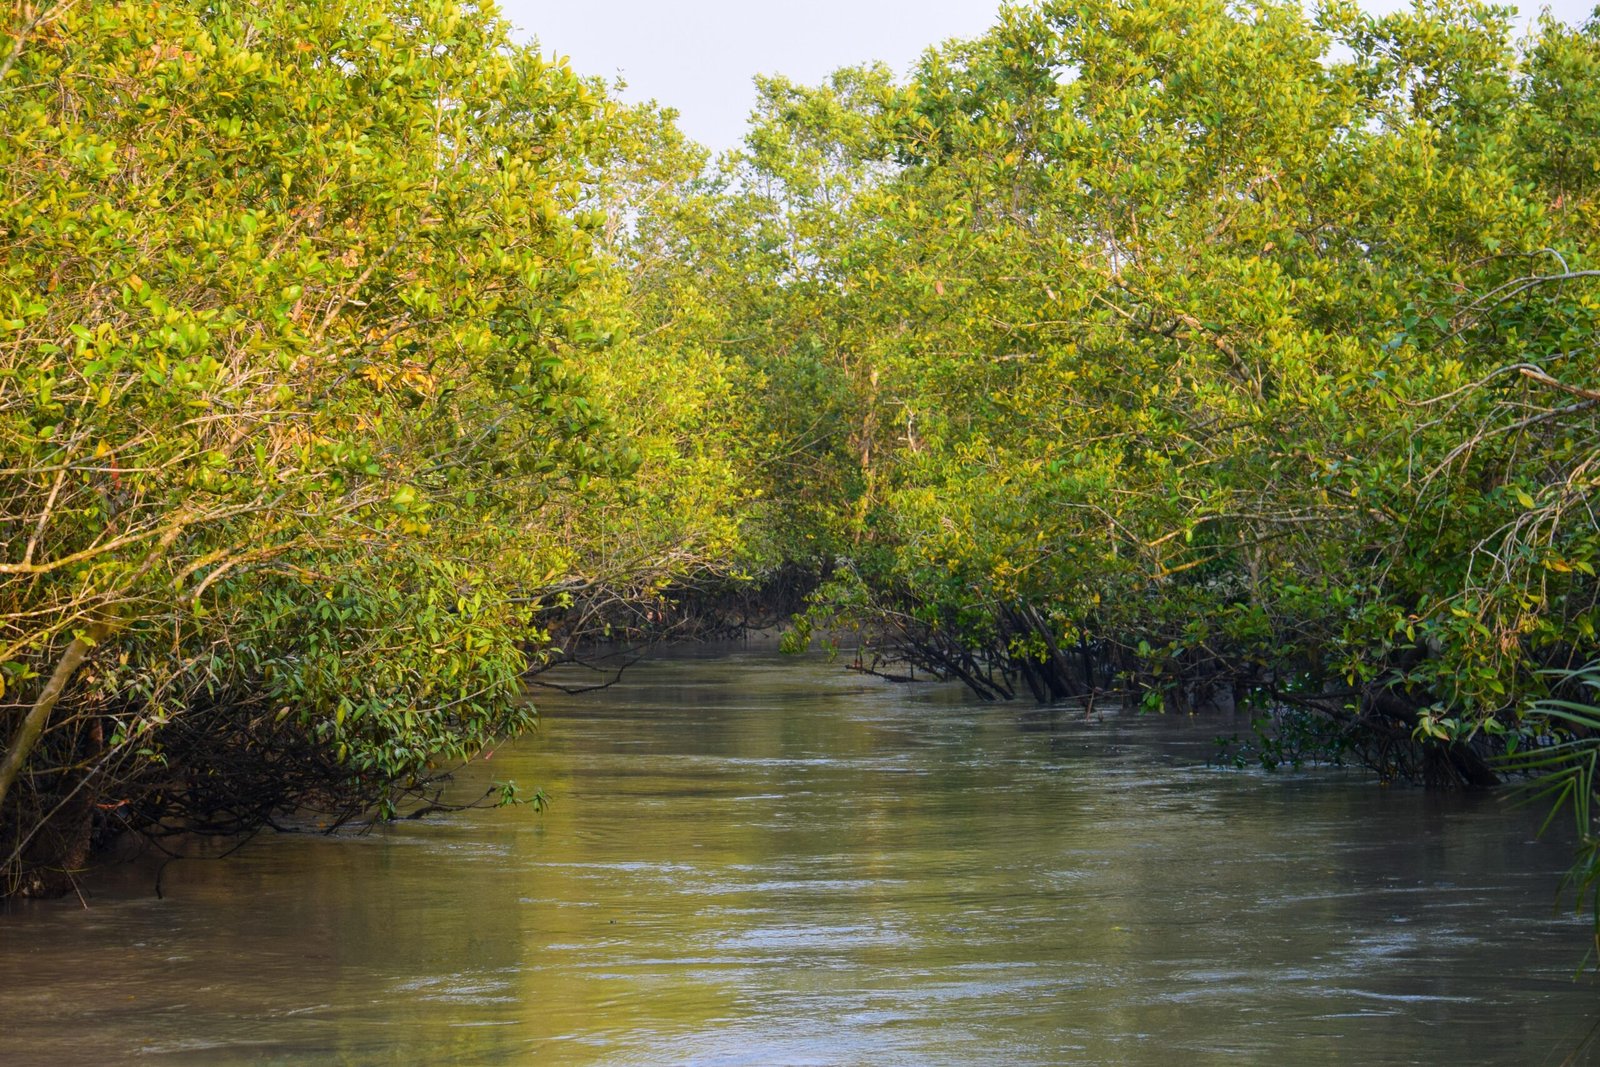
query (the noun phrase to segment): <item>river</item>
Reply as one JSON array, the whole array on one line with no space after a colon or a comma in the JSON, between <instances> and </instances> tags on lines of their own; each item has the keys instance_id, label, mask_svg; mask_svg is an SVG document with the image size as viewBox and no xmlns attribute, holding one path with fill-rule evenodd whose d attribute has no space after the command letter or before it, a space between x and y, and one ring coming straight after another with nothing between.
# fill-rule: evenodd
<instances>
[{"instance_id":1,"label":"river","mask_svg":"<svg viewBox=\"0 0 1600 1067\"><path fill-rule=\"evenodd\" d=\"M0 1064L540 1064L563 1065L1560 1064L1600 1017L1595 980L1574 979L1589 928L1552 904L1568 845L1535 838L1541 814L1493 799L1380 787L1356 773L1261 774L1207 766L1218 722L1112 714L1090 724L1076 711L976 704L950 686L901 686L851 674L823 661L741 651L641 663L606 692L545 698L542 730L464 771L455 788L464 797L503 777L546 789L552 807L478 809L344 837L261 835L227 860L169 864L157 900L148 868L130 867L91 878L89 899L20 904L0 918Z\"/></svg>"}]
</instances>

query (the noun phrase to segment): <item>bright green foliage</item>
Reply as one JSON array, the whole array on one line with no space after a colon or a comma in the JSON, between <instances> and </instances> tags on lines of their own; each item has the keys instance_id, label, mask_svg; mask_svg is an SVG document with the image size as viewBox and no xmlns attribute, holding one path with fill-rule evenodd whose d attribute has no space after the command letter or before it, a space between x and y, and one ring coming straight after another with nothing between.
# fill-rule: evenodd
<instances>
[{"instance_id":1,"label":"bright green foliage","mask_svg":"<svg viewBox=\"0 0 1600 1067\"><path fill-rule=\"evenodd\" d=\"M772 84L746 159L745 196L776 187L770 224L793 235L790 264L767 270L775 295L752 360L820 378L835 406L831 454L854 461L831 540L854 546L831 596L834 615L894 634L956 674L1002 665L977 687L1004 693L1016 675L1076 650L1179 705L1220 685L1304 702L1370 733L1372 758L1390 772L1476 781L1482 765L1463 744L1405 757L1413 738L1451 741L1521 729L1524 702L1545 689L1537 669L1593 655L1597 369L1593 167L1596 32L1547 23L1525 51L1514 47L1503 11L1453 3L1377 19L1337 6L1311 21L1294 4L1088 0L1007 10L989 36L932 52L903 86L871 70L844 74L814 91ZM797 349L795 323L816 317L814 353Z\"/></svg>"},{"instance_id":2,"label":"bright green foliage","mask_svg":"<svg viewBox=\"0 0 1600 1067\"><path fill-rule=\"evenodd\" d=\"M0 725L0 863L13 869L54 817L100 797L154 820L190 808L247 823L298 802L389 807L442 756L462 757L532 720L517 680L558 621L569 637L659 621L673 592L801 564L826 577L811 619L862 626L880 646L993 695L1085 696L1116 687L1177 708L1223 694L1302 709L1385 774L1479 784L1491 750L1548 739L1552 674L1597 658L1600 262L1600 22L1574 29L1548 19L1518 43L1503 9L1451 0L1376 19L1339 3L1311 15L1279 0L1052 0L1004 9L988 35L930 51L904 82L879 66L839 72L818 88L765 78L745 151L711 164L656 108L620 108L595 84L512 43L491 10L444 0L342 0L338 3L15 4L0 54L0 243Z\"/></svg>"},{"instance_id":3,"label":"bright green foliage","mask_svg":"<svg viewBox=\"0 0 1600 1067\"><path fill-rule=\"evenodd\" d=\"M593 85L509 42L506 26L484 7L437 0L354 0L338 3L96 3L17 11L7 29L16 52L4 75L0 287L0 720L8 742L77 632L98 642L4 805L0 860L9 870L54 831L40 819L65 797L149 805L145 816L230 814L319 799L335 808L392 798L438 758L465 756L533 718L517 689L545 595L574 565L537 523L554 505L633 471L641 460L589 399L581 378L610 340L604 320L619 318L598 163L617 154L620 113ZM169 759L195 792L218 795L188 810L158 778ZM294 751L316 764L310 778L295 777Z\"/></svg>"},{"instance_id":4,"label":"bright green foliage","mask_svg":"<svg viewBox=\"0 0 1600 1067\"><path fill-rule=\"evenodd\" d=\"M626 446L632 477L586 485L583 492L553 497L546 512L525 531L529 544L545 541L564 578L564 587L591 606L607 599L628 614L653 610L666 589L708 578L725 578L739 563L748 493L736 465L741 444L738 421L730 417L741 369L735 353L716 343L721 316L702 290L685 277L672 242L676 233L703 225L705 198L697 186L706 155L673 127L671 113L640 108L612 115L608 154L599 161L605 177L599 209L606 220L599 241L611 267L603 286L592 286L581 309L594 320L608 344L573 357L591 399Z\"/></svg>"}]
</instances>

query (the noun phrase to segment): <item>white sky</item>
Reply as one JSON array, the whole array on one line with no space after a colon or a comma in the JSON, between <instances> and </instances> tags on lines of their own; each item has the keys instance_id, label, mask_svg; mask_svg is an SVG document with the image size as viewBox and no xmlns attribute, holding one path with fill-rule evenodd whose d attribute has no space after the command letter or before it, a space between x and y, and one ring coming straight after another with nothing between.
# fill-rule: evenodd
<instances>
[{"instance_id":1,"label":"white sky","mask_svg":"<svg viewBox=\"0 0 1600 1067\"><path fill-rule=\"evenodd\" d=\"M543 50L569 56L576 71L612 79L621 74L628 83L627 100L657 100L680 111L680 125L690 136L718 151L739 144L754 97L751 78L758 73L783 74L803 83L815 83L839 67L880 59L903 75L926 47L953 37L977 36L993 22L999 0L808 0L804 3L732 0L499 0L502 9L524 39L538 38ZM1585 21L1598 0L1550 0L1548 6L1558 17L1573 23ZM1409 0L1362 0L1370 10L1388 10L1409 6ZM1522 3L1525 10L1536 11L1545 4Z\"/></svg>"}]
</instances>

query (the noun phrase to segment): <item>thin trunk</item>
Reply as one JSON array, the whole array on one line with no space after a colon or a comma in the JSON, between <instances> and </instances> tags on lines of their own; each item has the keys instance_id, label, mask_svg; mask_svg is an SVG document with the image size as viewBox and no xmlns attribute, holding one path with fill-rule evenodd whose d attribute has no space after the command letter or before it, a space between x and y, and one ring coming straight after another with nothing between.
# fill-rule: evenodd
<instances>
[{"instance_id":1,"label":"thin trunk","mask_svg":"<svg viewBox=\"0 0 1600 1067\"><path fill-rule=\"evenodd\" d=\"M6 797L47 725L51 713L103 628L95 626L90 637L78 636L69 644L44 687L9 744L0 763L0 809L3 809Z\"/></svg>"}]
</instances>

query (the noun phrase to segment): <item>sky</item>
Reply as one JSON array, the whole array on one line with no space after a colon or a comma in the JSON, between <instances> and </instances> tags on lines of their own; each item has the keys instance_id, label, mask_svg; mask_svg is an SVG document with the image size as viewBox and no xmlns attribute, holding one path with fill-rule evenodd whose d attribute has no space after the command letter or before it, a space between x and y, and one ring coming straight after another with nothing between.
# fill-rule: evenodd
<instances>
[{"instance_id":1,"label":"sky","mask_svg":"<svg viewBox=\"0 0 1600 1067\"><path fill-rule=\"evenodd\" d=\"M680 126L692 137L716 151L737 146L755 98L751 79L757 74L782 74L802 83L815 83L837 68L880 59L903 75L927 47L953 37L974 37L993 23L999 0L807 0L803 3L759 0L500 0L500 7L525 41L536 37L544 51L567 55L577 72L627 80L624 100L656 100L680 111ZM1549 0L1551 12L1569 22L1583 22L1599 0ZM1361 0L1370 11L1409 6L1409 0ZM1524 10L1536 12L1544 4L1531 4Z\"/></svg>"}]
</instances>

